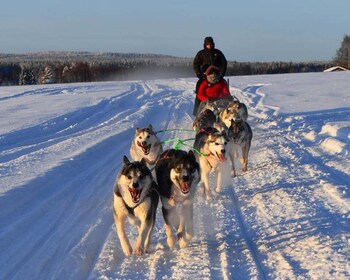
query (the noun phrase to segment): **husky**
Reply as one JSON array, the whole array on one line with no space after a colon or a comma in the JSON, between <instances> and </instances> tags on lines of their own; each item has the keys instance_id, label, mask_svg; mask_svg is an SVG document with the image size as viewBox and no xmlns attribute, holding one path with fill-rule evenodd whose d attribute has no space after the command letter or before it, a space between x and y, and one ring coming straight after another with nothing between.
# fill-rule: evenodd
<instances>
[{"instance_id":1,"label":"husky","mask_svg":"<svg viewBox=\"0 0 350 280\"><path fill-rule=\"evenodd\" d=\"M245 104L240 102L239 101L238 99L234 98L233 101L230 101L225 108L221 109L217 114L219 119L223 122L224 122L227 127L231 127L231 120L234 118L238 118L246 122L248 117L248 112L247 108Z\"/></svg>"},{"instance_id":2,"label":"husky","mask_svg":"<svg viewBox=\"0 0 350 280\"><path fill-rule=\"evenodd\" d=\"M225 108L225 109L221 111L218 115L219 118L221 122L223 122L226 126L228 129L231 125L232 118L233 119L235 119L239 117L237 112L234 110L229 109L231 108Z\"/></svg>"},{"instance_id":3,"label":"husky","mask_svg":"<svg viewBox=\"0 0 350 280\"><path fill-rule=\"evenodd\" d=\"M198 115L205 110L208 109L214 112L215 116L216 115L222 110L228 107L231 101L232 102L235 98L236 97L229 96L228 97L217 99L213 99L201 102L198 109Z\"/></svg>"},{"instance_id":4,"label":"husky","mask_svg":"<svg viewBox=\"0 0 350 280\"><path fill-rule=\"evenodd\" d=\"M228 130L229 146L230 146L229 150L230 160L231 158L232 171L231 176L235 178L236 174L234 163L234 157L238 155L238 151L241 154L240 159L242 166L242 171L245 172L247 171L248 157L249 151L251 146L251 142L253 137L253 133L251 128L249 124L241 119L238 117L231 119L231 124Z\"/></svg>"},{"instance_id":5,"label":"husky","mask_svg":"<svg viewBox=\"0 0 350 280\"><path fill-rule=\"evenodd\" d=\"M135 225L138 230L138 235L133 253L138 256L148 253L151 235L155 222L157 205L158 207L159 197L157 190L158 186L154 181L145 160L130 162L128 158L124 155L123 160L123 165L117 177L114 188L114 200L113 205L114 213L114 217L117 233L125 256L130 256L132 253L132 248L125 231L125 222L127 217L131 224Z\"/></svg>"},{"instance_id":6,"label":"husky","mask_svg":"<svg viewBox=\"0 0 350 280\"><path fill-rule=\"evenodd\" d=\"M132 141L130 151L130 155L133 161L140 161L143 157L147 163L147 165L151 170L154 168L157 161L160 155L163 151L162 145L160 141L156 135L151 124L145 128L139 129L141 128L136 128L135 135Z\"/></svg>"},{"instance_id":7,"label":"husky","mask_svg":"<svg viewBox=\"0 0 350 280\"><path fill-rule=\"evenodd\" d=\"M193 130L195 130L197 132L206 127L210 127L213 126L216 121L216 116L213 111L209 109L205 109L196 117L193 123Z\"/></svg>"},{"instance_id":8,"label":"husky","mask_svg":"<svg viewBox=\"0 0 350 280\"><path fill-rule=\"evenodd\" d=\"M182 150L169 149L162 154L160 159L157 163L155 168L158 182L160 197L162 204L162 212L165 223L165 229L167 237L167 243L170 248L174 247L176 241L173 231L174 227L177 231L177 237L180 248L186 247L190 241L193 234L193 203L197 185L199 181L199 166L192 151L187 152Z\"/></svg>"},{"instance_id":9,"label":"husky","mask_svg":"<svg viewBox=\"0 0 350 280\"><path fill-rule=\"evenodd\" d=\"M210 172L214 172L216 176L216 184L215 191L220 192L222 187L228 184L229 174L229 164L227 160L226 153L228 139L227 139L225 134L220 132L216 128L210 127L203 129L196 135L194 144L194 148L200 153L197 157L199 163L201 174L201 180L204 186L205 195L207 200L212 200L212 194L210 190L209 181L209 176Z\"/></svg>"},{"instance_id":10,"label":"husky","mask_svg":"<svg viewBox=\"0 0 350 280\"><path fill-rule=\"evenodd\" d=\"M246 105L235 98L232 102L229 103L228 107L229 109L237 112L239 116L242 121L246 122L248 118L248 110Z\"/></svg>"}]
</instances>

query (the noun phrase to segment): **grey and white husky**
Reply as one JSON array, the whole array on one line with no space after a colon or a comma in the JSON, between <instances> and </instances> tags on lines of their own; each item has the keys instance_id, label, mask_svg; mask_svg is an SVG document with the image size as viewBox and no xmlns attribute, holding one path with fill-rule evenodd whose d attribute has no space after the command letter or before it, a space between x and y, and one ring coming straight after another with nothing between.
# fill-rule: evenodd
<instances>
[{"instance_id":1,"label":"grey and white husky","mask_svg":"<svg viewBox=\"0 0 350 280\"><path fill-rule=\"evenodd\" d=\"M126 256L130 256L132 253L132 249L129 240L125 231L125 223L127 218L129 219L130 223L136 226L138 230L138 235L133 252L136 255L141 255L148 252L149 248L151 235L155 222L157 208L159 200L159 196L157 190L157 186L153 179L150 171L146 164L145 160L130 162L128 158L124 156L123 161L123 165L117 177L114 188L114 200L113 204L114 212L114 218L117 232L123 252Z\"/></svg>"},{"instance_id":2,"label":"grey and white husky","mask_svg":"<svg viewBox=\"0 0 350 280\"><path fill-rule=\"evenodd\" d=\"M231 127L231 120L234 119L239 119L245 122L247 121L248 116L248 112L247 108L245 104L240 102L236 99L235 99L229 103L227 107L220 111L218 114L219 119L223 122L224 122L227 127Z\"/></svg>"},{"instance_id":3,"label":"grey and white husky","mask_svg":"<svg viewBox=\"0 0 350 280\"><path fill-rule=\"evenodd\" d=\"M193 235L193 203L197 185L199 181L199 166L192 151L186 152L186 151L170 149L165 151L162 155L156 166L156 172L160 196L162 203L162 210L167 238L167 243L170 248L173 248L176 240L173 232L173 228L177 230L177 235L180 248L186 247Z\"/></svg>"},{"instance_id":4,"label":"grey and white husky","mask_svg":"<svg viewBox=\"0 0 350 280\"><path fill-rule=\"evenodd\" d=\"M194 145L195 149L201 153L197 156L200 167L201 180L204 185L204 189L207 200L212 200L212 195L209 183L209 173L214 172L216 176L216 184L215 191L220 192L223 187L229 184L230 176L230 168L229 163L227 159L227 146L228 140L224 132L220 132L215 128L210 127L203 129L196 135Z\"/></svg>"},{"instance_id":5,"label":"grey and white husky","mask_svg":"<svg viewBox=\"0 0 350 280\"><path fill-rule=\"evenodd\" d=\"M242 171L245 172L247 171L248 157L250 149L253 136L252 130L249 124L238 117L231 118L231 124L228 130L229 146L229 154L231 159L232 169L231 175L232 177L236 176L234 161L235 157L239 156L242 166Z\"/></svg>"},{"instance_id":6,"label":"grey and white husky","mask_svg":"<svg viewBox=\"0 0 350 280\"><path fill-rule=\"evenodd\" d=\"M156 135L151 124L148 127L140 129L141 128L136 128L135 135L132 141L130 151L130 155L133 161L140 161L143 157L146 162L148 167L152 170L158 160L160 155L163 151L161 142Z\"/></svg>"}]
</instances>

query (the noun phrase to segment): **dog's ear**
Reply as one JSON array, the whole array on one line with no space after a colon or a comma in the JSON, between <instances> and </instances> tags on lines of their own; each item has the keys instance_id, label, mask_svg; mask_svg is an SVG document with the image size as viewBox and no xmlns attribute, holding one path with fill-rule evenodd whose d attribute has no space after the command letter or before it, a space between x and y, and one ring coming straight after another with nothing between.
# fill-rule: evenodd
<instances>
[{"instance_id":1,"label":"dog's ear","mask_svg":"<svg viewBox=\"0 0 350 280\"><path fill-rule=\"evenodd\" d=\"M221 134L224 138L226 142L229 142L230 139L229 138L228 132L225 130L224 129L221 133Z\"/></svg>"},{"instance_id":2,"label":"dog's ear","mask_svg":"<svg viewBox=\"0 0 350 280\"><path fill-rule=\"evenodd\" d=\"M193 151L191 150L189 150L188 154L191 160L195 160L195 155Z\"/></svg>"},{"instance_id":3,"label":"dog's ear","mask_svg":"<svg viewBox=\"0 0 350 280\"><path fill-rule=\"evenodd\" d=\"M140 162L142 164L146 166L147 166L147 164L145 158L142 158Z\"/></svg>"},{"instance_id":4,"label":"dog's ear","mask_svg":"<svg viewBox=\"0 0 350 280\"><path fill-rule=\"evenodd\" d=\"M141 133L141 129L137 127L135 131L135 135L137 135Z\"/></svg>"},{"instance_id":5,"label":"dog's ear","mask_svg":"<svg viewBox=\"0 0 350 280\"><path fill-rule=\"evenodd\" d=\"M124 165L126 165L130 164L130 162L126 155L124 155L123 160Z\"/></svg>"},{"instance_id":6,"label":"dog's ear","mask_svg":"<svg viewBox=\"0 0 350 280\"><path fill-rule=\"evenodd\" d=\"M153 128L151 124L149 124L148 129L151 131L153 131Z\"/></svg>"}]
</instances>

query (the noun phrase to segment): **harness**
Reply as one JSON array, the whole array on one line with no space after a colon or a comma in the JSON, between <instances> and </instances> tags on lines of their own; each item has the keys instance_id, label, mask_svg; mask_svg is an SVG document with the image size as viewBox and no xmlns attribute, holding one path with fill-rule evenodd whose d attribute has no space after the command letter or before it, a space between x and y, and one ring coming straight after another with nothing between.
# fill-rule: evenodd
<instances>
[{"instance_id":1,"label":"harness","mask_svg":"<svg viewBox=\"0 0 350 280\"><path fill-rule=\"evenodd\" d=\"M217 157L212 153L211 153L207 155L205 153L204 156L206 156L206 161L210 168L212 169L215 167L210 163L210 159L212 158L214 159Z\"/></svg>"},{"instance_id":2,"label":"harness","mask_svg":"<svg viewBox=\"0 0 350 280\"><path fill-rule=\"evenodd\" d=\"M173 149L175 150L170 149L164 153L160 155L160 159L163 159L174 158L175 156L173 152L176 151L177 154L178 152L177 156L183 156L187 154L185 151L179 150ZM169 154L170 152L170 156Z\"/></svg>"}]
</instances>

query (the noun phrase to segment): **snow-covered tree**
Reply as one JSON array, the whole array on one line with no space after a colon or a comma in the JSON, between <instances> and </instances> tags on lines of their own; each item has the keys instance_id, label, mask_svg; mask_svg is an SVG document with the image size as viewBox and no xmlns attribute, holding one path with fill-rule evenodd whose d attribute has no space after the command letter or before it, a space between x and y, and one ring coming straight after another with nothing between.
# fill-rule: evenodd
<instances>
[{"instance_id":1,"label":"snow-covered tree","mask_svg":"<svg viewBox=\"0 0 350 280\"><path fill-rule=\"evenodd\" d=\"M34 72L33 68L26 66L22 66L21 68L21 72L19 78L19 85L31 85L36 84L36 81Z\"/></svg>"},{"instance_id":2,"label":"snow-covered tree","mask_svg":"<svg viewBox=\"0 0 350 280\"><path fill-rule=\"evenodd\" d=\"M69 66L67 65L65 65L62 71L62 82L68 83L72 81L71 75L71 71Z\"/></svg>"},{"instance_id":3,"label":"snow-covered tree","mask_svg":"<svg viewBox=\"0 0 350 280\"><path fill-rule=\"evenodd\" d=\"M350 35L344 35L343 40L339 49L337 50L335 59L334 60L337 65L350 69Z\"/></svg>"},{"instance_id":4,"label":"snow-covered tree","mask_svg":"<svg viewBox=\"0 0 350 280\"><path fill-rule=\"evenodd\" d=\"M51 67L49 66L45 66L40 72L39 79L39 83L42 84L47 84L54 83L55 81L55 76L53 71Z\"/></svg>"}]
</instances>

